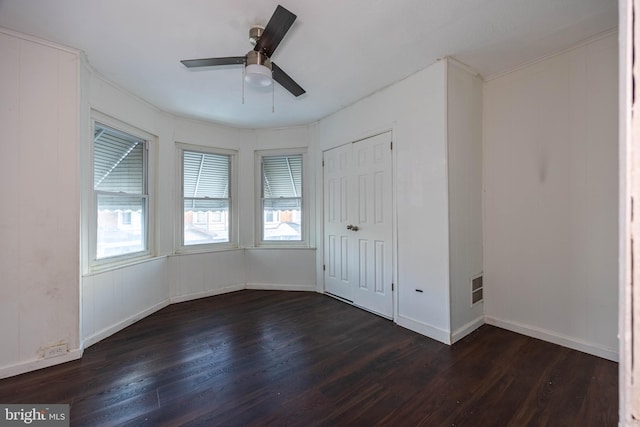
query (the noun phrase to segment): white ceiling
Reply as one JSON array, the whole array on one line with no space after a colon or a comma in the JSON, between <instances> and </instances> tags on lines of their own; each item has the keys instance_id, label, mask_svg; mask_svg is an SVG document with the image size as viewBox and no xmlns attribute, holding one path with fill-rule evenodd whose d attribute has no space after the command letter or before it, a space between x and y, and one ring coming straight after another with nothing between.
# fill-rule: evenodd
<instances>
[{"instance_id":1,"label":"white ceiling","mask_svg":"<svg viewBox=\"0 0 640 427\"><path fill-rule=\"evenodd\" d=\"M85 52L92 67L113 82L164 110L179 115L247 128L278 127L314 122L449 55L467 64L486 78L548 54L564 50L580 41L617 27L617 0L280 0L29 0L0 0L0 26L79 49ZM299 16L271 58L308 92L296 99L279 85L275 86L275 110L272 114L271 92L246 86L244 106L242 102L242 66L232 66L195 71L187 70L178 60L225 56L242 56L253 47L248 43L248 28L256 24L266 25L278 2Z\"/></svg>"}]
</instances>

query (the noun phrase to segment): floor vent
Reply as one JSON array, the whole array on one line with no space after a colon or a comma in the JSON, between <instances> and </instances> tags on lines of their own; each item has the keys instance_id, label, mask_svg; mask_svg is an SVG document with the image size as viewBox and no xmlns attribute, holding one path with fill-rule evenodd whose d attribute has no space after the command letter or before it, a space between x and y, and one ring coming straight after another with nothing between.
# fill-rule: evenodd
<instances>
[{"instance_id":1,"label":"floor vent","mask_svg":"<svg viewBox=\"0 0 640 427\"><path fill-rule=\"evenodd\" d=\"M471 279L471 301L472 305L477 303L483 301L483 276L482 274L475 277Z\"/></svg>"}]
</instances>

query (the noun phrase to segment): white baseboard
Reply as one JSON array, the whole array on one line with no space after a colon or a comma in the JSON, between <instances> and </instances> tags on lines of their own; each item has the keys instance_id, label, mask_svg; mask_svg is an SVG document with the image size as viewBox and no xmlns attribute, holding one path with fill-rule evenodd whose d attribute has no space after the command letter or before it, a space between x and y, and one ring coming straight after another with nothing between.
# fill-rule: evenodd
<instances>
[{"instance_id":1,"label":"white baseboard","mask_svg":"<svg viewBox=\"0 0 640 427\"><path fill-rule=\"evenodd\" d=\"M153 306L129 317L96 333L84 339L83 343L84 349L108 337L142 319L167 306L170 304L170 300L166 300Z\"/></svg>"},{"instance_id":2,"label":"white baseboard","mask_svg":"<svg viewBox=\"0 0 640 427\"><path fill-rule=\"evenodd\" d=\"M546 341L583 352L616 362L620 361L617 349L609 348L596 344L588 342L551 331L535 327L501 319L490 316L485 316L485 323L528 336Z\"/></svg>"},{"instance_id":3,"label":"white baseboard","mask_svg":"<svg viewBox=\"0 0 640 427\"><path fill-rule=\"evenodd\" d=\"M398 325L411 330L448 345L451 345L451 338L449 332L445 330L401 315L398 315L396 322Z\"/></svg>"},{"instance_id":4,"label":"white baseboard","mask_svg":"<svg viewBox=\"0 0 640 427\"><path fill-rule=\"evenodd\" d=\"M222 288L212 289L206 291L190 294L172 297L170 299L158 304L104 329L85 339L83 343L84 349L98 342L165 307L171 304L183 302L237 291L245 289L289 290L304 291L315 291L315 285L287 285L265 284L238 284Z\"/></svg>"},{"instance_id":5,"label":"white baseboard","mask_svg":"<svg viewBox=\"0 0 640 427\"><path fill-rule=\"evenodd\" d=\"M222 288L212 289L206 291L184 295L176 296L170 299L171 304L183 302L213 296L237 291L245 289L245 284L239 284L237 285L233 285Z\"/></svg>"},{"instance_id":6,"label":"white baseboard","mask_svg":"<svg viewBox=\"0 0 640 427\"><path fill-rule=\"evenodd\" d=\"M481 316L466 324L459 328L451 334L451 344L455 343L483 325L485 322L484 316Z\"/></svg>"},{"instance_id":7,"label":"white baseboard","mask_svg":"<svg viewBox=\"0 0 640 427\"><path fill-rule=\"evenodd\" d=\"M0 367L0 379L6 378L32 371L60 364L79 359L83 356L83 348L70 350L66 355L58 357L46 359L42 358L34 359L26 361L13 365L2 367Z\"/></svg>"},{"instance_id":8,"label":"white baseboard","mask_svg":"<svg viewBox=\"0 0 640 427\"><path fill-rule=\"evenodd\" d=\"M79 359L82 357L84 349L89 347L129 326L138 321L166 307L171 304L203 298L211 296L233 292L245 289L260 290L305 291L317 292L317 285L293 285L252 283L250 284L240 284L191 294L172 297L104 329L84 339L80 348L69 351L66 355L58 357L47 359L42 358L30 360L11 365L0 367L0 379L6 378L32 371Z\"/></svg>"},{"instance_id":9,"label":"white baseboard","mask_svg":"<svg viewBox=\"0 0 640 427\"><path fill-rule=\"evenodd\" d=\"M283 284L261 283L248 283L245 285L245 289L252 290L269 290L292 291L305 291L316 292L316 285L305 285Z\"/></svg>"}]
</instances>

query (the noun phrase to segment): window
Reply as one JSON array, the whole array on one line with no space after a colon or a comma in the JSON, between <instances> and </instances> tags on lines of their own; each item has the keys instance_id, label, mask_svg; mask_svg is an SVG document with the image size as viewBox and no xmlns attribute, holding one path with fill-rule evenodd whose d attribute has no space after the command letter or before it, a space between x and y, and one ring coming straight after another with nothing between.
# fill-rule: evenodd
<instances>
[{"instance_id":1,"label":"window","mask_svg":"<svg viewBox=\"0 0 640 427\"><path fill-rule=\"evenodd\" d=\"M107 260L111 261L126 257L145 255L149 253L148 223L149 219L148 166L148 143L146 139L95 121L93 131L93 185L94 207L92 251L93 263Z\"/></svg>"},{"instance_id":2,"label":"window","mask_svg":"<svg viewBox=\"0 0 640 427\"><path fill-rule=\"evenodd\" d=\"M125 225L132 225L132 213L131 211L127 211L122 213L122 224Z\"/></svg>"},{"instance_id":3,"label":"window","mask_svg":"<svg viewBox=\"0 0 640 427\"><path fill-rule=\"evenodd\" d=\"M234 154L225 150L207 151L206 149L179 144L181 170L182 205L180 209L181 220L181 248L201 248L206 245L234 244L231 216L232 205L231 176Z\"/></svg>"},{"instance_id":4,"label":"window","mask_svg":"<svg viewBox=\"0 0 640 427\"><path fill-rule=\"evenodd\" d=\"M261 243L269 243L280 242L300 244L304 241L303 230L303 154L299 152L291 154L273 154L265 152L258 154L261 174L260 194L259 233Z\"/></svg>"}]
</instances>

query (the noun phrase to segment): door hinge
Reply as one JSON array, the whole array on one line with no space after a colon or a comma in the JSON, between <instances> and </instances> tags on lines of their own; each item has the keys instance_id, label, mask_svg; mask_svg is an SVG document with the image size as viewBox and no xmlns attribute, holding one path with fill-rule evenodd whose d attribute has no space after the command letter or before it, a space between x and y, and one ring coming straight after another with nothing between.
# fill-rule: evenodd
<instances>
[{"instance_id":1,"label":"door hinge","mask_svg":"<svg viewBox=\"0 0 640 427\"><path fill-rule=\"evenodd\" d=\"M390 148L392 151L393 147L393 142L390 142Z\"/></svg>"},{"instance_id":2,"label":"door hinge","mask_svg":"<svg viewBox=\"0 0 640 427\"><path fill-rule=\"evenodd\" d=\"M326 265L323 264L323 271L326 271Z\"/></svg>"},{"instance_id":3,"label":"door hinge","mask_svg":"<svg viewBox=\"0 0 640 427\"><path fill-rule=\"evenodd\" d=\"M322 161L322 167L326 166L325 165L325 161L323 159Z\"/></svg>"},{"instance_id":4,"label":"door hinge","mask_svg":"<svg viewBox=\"0 0 640 427\"><path fill-rule=\"evenodd\" d=\"M392 283L391 286L391 290L394 291L394 283Z\"/></svg>"}]
</instances>

